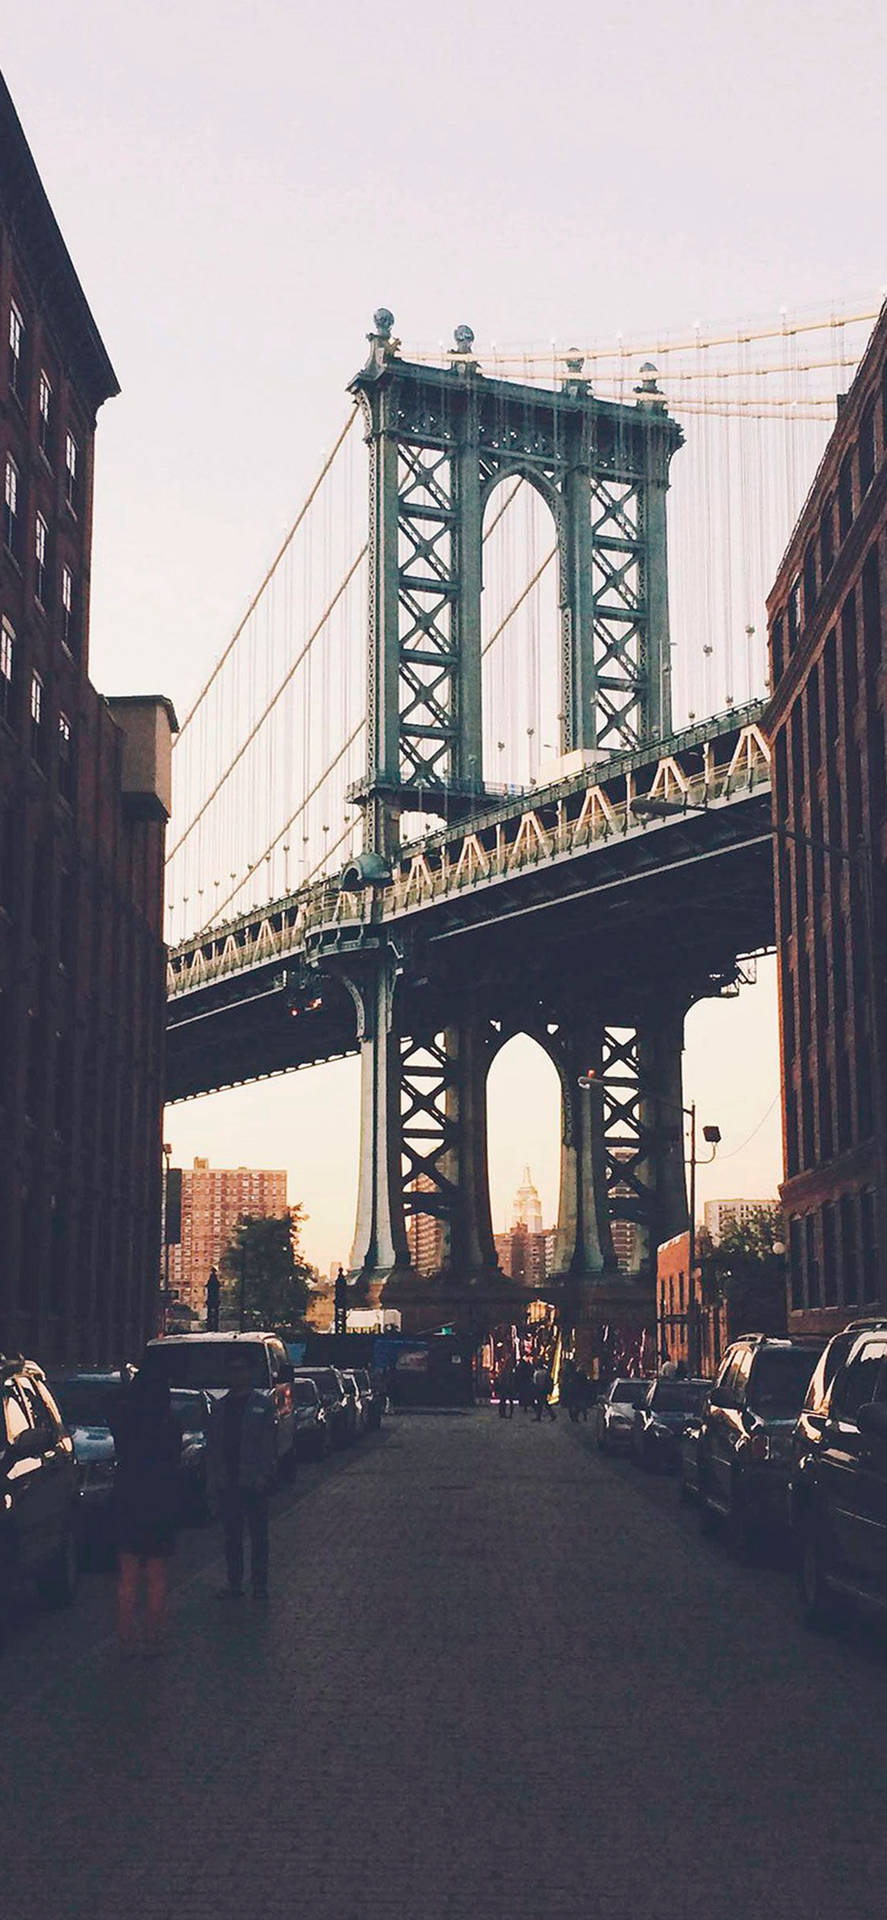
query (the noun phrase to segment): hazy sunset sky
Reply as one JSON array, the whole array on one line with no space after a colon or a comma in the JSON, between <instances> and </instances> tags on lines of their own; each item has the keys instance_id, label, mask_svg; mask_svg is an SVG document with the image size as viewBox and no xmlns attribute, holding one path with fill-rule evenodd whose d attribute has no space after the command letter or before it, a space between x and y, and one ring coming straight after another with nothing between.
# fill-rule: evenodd
<instances>
[{"instance_id":1,"label":"hazy sunset sky","mask_svg":"<svg viewBox=\"0 0 887 1920\"><path fill-rule=\"evenodd\" d=\"M240 615L345 416L345 385L362 361L373 308L390 305L405 341L434 343L468 320L480 338L529 343L680 327L878 298L887 275L884 250L885 15L873 5L767 4L649 7L470 5L297 8L288 0L159 0L135 10L114 0L44 1L6 21L2 65L34 155L124 391L99 415L90 675L102 692L165 691L183 714ZM166 1130L178 1160L205 1152L214 1164L287 1165L291 1192L310 1212L306 1251L324 1268L350 1249L357 1149L357 1065L349 1061L170 1110ZM698 1185L705 1195L774 1193L781 1170L773 964L737 1000L696 1009L687 1026L686 1091L723 1130L722 1158ZM497 1226L528 1160L551 1220L558 1172L553 1070L515 1042L493 1073L491 1161Z\"/></svg>"}]
</instances>

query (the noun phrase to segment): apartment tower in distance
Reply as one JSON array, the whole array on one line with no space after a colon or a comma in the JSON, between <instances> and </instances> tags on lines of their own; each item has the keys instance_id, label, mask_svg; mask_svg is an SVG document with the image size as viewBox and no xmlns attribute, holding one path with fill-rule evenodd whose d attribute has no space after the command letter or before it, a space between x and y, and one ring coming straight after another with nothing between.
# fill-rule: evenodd
<instances>
[{"instance_id":1,"label":"apartment tower in distance","mask_svg":"<svg viewBox=\"0 0 887 1920\"><path fill-rule=\"evenodd\" d=\"M774 758L773 793L785 1169L781 1200L788 1226L790 1331L829 1331L860 1310L887 1309L887 1193L885 1187L885 1000L887 813L885 614L887 607L887 311L884 307L838 419L768 601L772 696L768 719Z\"/></svg>"},{"instance_id":2,"label":"apartment tower in distance","mask_svg":"<svg viewBox=\"0 0 887 1920\"><path fill-rule=\"evenodd\" d=\"M94 440L97 410L120 390L6 87L0 77L0 462L4 487L0 574L0 1350L21 1350L46 1363L101 1363L133 1356L156 1325L159 1279L165 968L162 928L164 841L169 808L172 707L161 697L103 700L87 678Z\"/></svg>"},{"instance_id":3,"label":"apartment tower in distance","mask_svg":"<svg viewBox=\"0 0 887 1920\"><path fill-rule=\"evenodd\" d=\"M285 1171L246 1168L228 1169L211 1168L206 1158L195 1158L192 1168L182 1171L181 1214L181 1242L170 1246L170 1291L197 1316L198 1321L205 1321L207 1283L211 1269L218 1268L221 1257L230 1242L238 1219L242 1216L266 1218L283 1216L287 1210L287 1175Z\"/></svg>"}]
</instances>

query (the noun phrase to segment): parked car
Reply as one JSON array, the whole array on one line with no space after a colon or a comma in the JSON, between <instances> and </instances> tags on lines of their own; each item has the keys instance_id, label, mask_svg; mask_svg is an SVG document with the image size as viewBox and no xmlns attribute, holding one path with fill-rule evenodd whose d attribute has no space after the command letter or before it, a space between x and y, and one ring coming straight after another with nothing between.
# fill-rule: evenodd
<instances>
[{"instance_id":1,"label":"parked car","mask_svg":"<svg viewBox=\"0 0 887 1920\"><path fill-rule=\"evenodd\" d=\"M332 1443L326 1408L321 1398L317 1383L312 1379L297 1375L293 1384L293 1395L297 1450L311 1457L322 1459L329 1453Z\"/></svg>"},{"instance_id":2,"label":"parked car","mask_svg":"<svg viewBox=\"0 0 887 1920\"><path fill-rule=\"evenodd\" d=\"M711 1383L703 1379L660 1377L653 1381L642 1403L635 1409L630 1438L630 1453L635 1463L649 1470L675 1471L680 1464L680 1445L686 1422L698 1411Z\"/></svg>"},{"instance_id":3,"label":"parked car","mask_svg":"<svg viewBox=\"0 0 887 1920\"><path fill-rule=\"evenodd\" d=\"M787 1489L794 1428L824 1342L748 1335L731 1345L707 1398L698 1447L699 1508L701 1525L706 1532L722 1518L734 1550L744 1555L768 1528L784 1529L787 1523Z\"/></svg>"},{"instance_id":4,"label":"parked car","mask_svg":"<svg viewBox=\"0 0 887 1920\"><path fill-rule=\"evenodd\" d=\"M651 1381L646 1377L613 1379L597 1406L597 1447L603 1453L628 1450L630 1443L635 1410L642 1402L650 1389Z\"/></svg>"},{"instance_id":5,"label":"parked car","mask_svg":"<svg viewBox=\"0 0 887 1920\"><path fill-rule=\"evenodd\" d=\"M267 1397L274 1410L278 1467L282 1470L294 1463L295 1425L292 1390L294 1369L282 1341L276 1335L259 1332L243 1333L204 1333L167 1336L147 1342L140 1370L163 1373L172 1388L204 1391L216 1398L229 1387L231 1356L235 1351L249 1355L253 1386Z\"/></svg>"},{"instance_id":6,"label":"parked car","mask_svg":"<svg viewBox=\"0 0 887 1920\"><path fill-rule=\"evenodd\" d=\"M356 1376L353 1370L344 1370L341 1375L344 1389L352 1408L353 1429L352 1434L353 1439L361 1438L369 1426L369 1408L362 1397Z\"/></svg>"},{"instance_id":7,"label":"parked car","mask_svg":"<svg viewBox=\"0 0 887 1920\"><path fill-rule=\"evenodd\" d=\"M697 1501L699 1492L698 1469L698 1450L705 1404L703 1399L698 1411L687 1419L681 1436L679 1450L679 1492L681 1500L687 1504L693 1504Z\"/></svg>"},{"instance_id":8,"label":"parked car","mask_svg":"<svg viewBox=\"0 0 887 1920\"><path fill-rule=\"evenodd\" d=\"M206 1390L173 1388L170 1393L171 1412L181 1431L180 1483L183 1518L200 1521L207 1519L210 1513L207 1466L208 1434L211 1415L211 1397Z\"/></svg>"},{"instance_id":9,"label":"parked car","mask_svg":"<svg viewBox=\"0 0 887 1920\"><path fill-rule=\"evenodd\" d=\"M111 1500L116 1466L115 1445L109 1426L110 1410L131 1376L131 1369L54 1373L48 1377L48 1384L73 1440L78 1478L78 1542L85 1547L106 1547L110 1541Z\"/></svg>"},{"instance_id":10,"label":"parked car","mask_svg":"<svg viewBox=\"0 0 887 1920\"><path fill-rule=\"evenodd\" d=\"M828 1341L812 1373L803 1405L793 1433L788 1485L788 1523L793 1535L797 1530L795 1491L799 1462L805 1459L822 1428L826 1417L831 1387L836 1374L845 1363L861 1331L887 1331L887 1318L861 1318L853 1321Z\"/></svg>"},{"instance_id":11,"label":"parked car","mask_svg":"<svg viewBox=\"0 0 887 1920\"><path fill-rule=\"evenodd\" d=\"M384 1395L381 1382L370 1369L354 1368L354 1372L362 1398L368 1410L368 1424L371 1430L378 1430L381 1426L384 1402Z\"/></svg>"},{"instance_id":12,"label":"parked car","mask_svg":"<svg viewBox=\"0 0 887 1920\"><path fill-rule=\"evenodd\" d=\"M345 1391L341 1372L336 1368L329 1366L316 1368L296 1368L295 1378L313 1379L317 1386L326 1412L332 1444L340 1447L348 1444L354 1434L354 1416L352 1406Z\"/></svg>"},{"instance_id":13,"label":"parked car","mask_svg":"<svg viewBox=\"0 0 887 1920\"><path fill-rule=\"evenodd\" d=\"M32 1361L0 1358L0 1638L9 1603L21 1588L33 1582L49 1605L66 1606L73 1601L78 1579L77 1527L78 1481L74 1444L41 1369Z\"/></svg>"},{"instance_id":14,"label":"parked car","mask_svg":"<svg viewBox=\"0 0 887 1920\"><path fill-rule=\"evenodd\" d=\"M883 1325L855 1335L817 1410L809 1412L793 1467L792 1507L803 1617L810 1626L831 1625L849 1601L863 1601L887 1611L887 1329Z\"/></svg>"}]
</instances>

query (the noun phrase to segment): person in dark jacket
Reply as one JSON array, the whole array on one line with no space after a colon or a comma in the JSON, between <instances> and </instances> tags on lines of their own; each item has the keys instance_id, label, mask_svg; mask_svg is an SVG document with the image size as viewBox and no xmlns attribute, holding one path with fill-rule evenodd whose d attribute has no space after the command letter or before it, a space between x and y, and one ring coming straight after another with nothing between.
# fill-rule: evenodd
<instances>
[{"instance_id":1,"label":"person in dark jacket","mask_svg":"<svg viewBox=\"0 0 887 1920\"><path fill-rule=\"evenodd\" d=\"M118 1558L117 1615L120 1649L129 1655L139 1650L138 1606L141 1571L145 1574L146 1608L143 1649L149 1655L163 1651L167 1608L167 1563L174 1549L179 1502L180 1431L170 1410L169 1386L165 1378L138 1376L122 1393L109 1419L116 1450L116 1470L112 1501L112 1519Z\"/></svg>"},{"instance_id":2,"label":"person in dark jacket","mask_svg":"<svg viewBox=\"0 0 887 1920\"><path fill-rule=\"evenodd\" d=\"M250 1573L253 1597L259 1601L268 1599L269 1529L268 1493L273 1484L277 1465L274 1411L267 1394L253 1387L249 1355L234 1348L229 1363L229 1392L214 1402L208 1433L208 1474L211 1493L223 1519L228 1583L221 1597L238 1598L242 1592L244 1568L244 1530L248 1529L250 1541Z\"/></svg>"}]
</instances>

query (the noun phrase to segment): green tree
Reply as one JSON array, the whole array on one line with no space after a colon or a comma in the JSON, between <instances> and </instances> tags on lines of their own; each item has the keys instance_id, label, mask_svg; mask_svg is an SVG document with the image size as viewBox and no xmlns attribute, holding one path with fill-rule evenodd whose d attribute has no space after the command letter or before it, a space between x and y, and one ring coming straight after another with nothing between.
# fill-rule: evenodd
<instances>
[{"instance_id":1,"label":"green tree","mask_svg":"<svg viewBox=\"0 0 887 1920\"><path fill-rule=\"evenodd\" d=\"M716 1246L705 1233L699 1237L704 1272L709 1278L711 1291L728 1304L732 1329L773 1333L784 1332L786 1324L785 1271L782 1256L784 1245L784 1226L782 1214L777 1206L762 1206L754 1209L744 1221L735 1220L726 1225Z\"/></svg>"},{"instance_id":2,"label":"green tree","mask_svg":"<svg viewBox=\"0 0 887 1920\"><path fill-rule=\"evenodd\" d=\"M264 1328L283 1332L299 1330L303 1322L309 1280L315 1277L315 1270L305 1261L299 1239L305 1210L297 1204L282 1215L265 1217L241 1215L219 1263L222 1319L229 1325L239 1325L241 1292L243 1288L246 1329Z\"/></svg>"}]
</instances>

